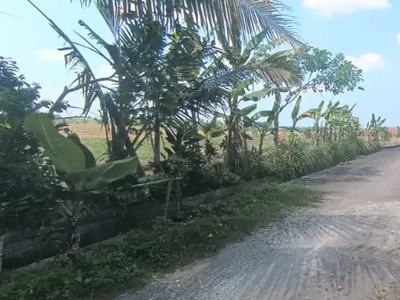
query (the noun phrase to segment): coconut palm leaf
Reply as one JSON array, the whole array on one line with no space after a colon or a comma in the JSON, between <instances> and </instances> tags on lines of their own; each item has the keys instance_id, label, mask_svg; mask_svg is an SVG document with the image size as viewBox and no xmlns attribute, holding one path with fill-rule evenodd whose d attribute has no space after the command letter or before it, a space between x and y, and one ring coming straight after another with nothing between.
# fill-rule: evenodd
<instances>
[{"instance_id":1,"label":"coconut palm leaf","mask_svg":"<svg viewBox=\"0 0 400 300\"><path fill-rule=\"evenodd\" d=\"M284 36L288 37L288 41L293 44L301 44L300 39L296 34L294 28L296 23L294 18L286 14L290 9L279 0L267 0L263 1L257 0L182 0L178 6L174 1L162 0L148 0L144 1L134 0L80 0L81 4L85 6L90 5L93 1L97 6L99 2L106 2L109 7L117 8L125 17L151 15L154 20L160 21L171 28L175 26L175 20L179 19L183 21L191 28L195 23L205 28L208 32L217 36L219 41L226 47L230 43L235 43L239 35L247 40L264 29L268 30L264 33L270 41L277 37Z\"/></svg>"},{"instance_id":2,"label":"coconut palm leaf","mask_svg":"<svg viewBox=\"0 0 400 300\"><path fill-rule=\"evenodd\" d=\"M58 50L65 51L69 51L65 56L65 65L71 69L79 69L77 77L72 83L71 86L76 85L82 87L82 91L85 98L85 103L83 112L87 114L89 111L92 103L98 98L100 99L101 106L103 109L106 105L104 95L96 78L89 64L76 45L62 29L30 0L27 1L45 18L46 18L50 25L60 37L64 40L67 46Z\"/></svg>"}]
</instances>

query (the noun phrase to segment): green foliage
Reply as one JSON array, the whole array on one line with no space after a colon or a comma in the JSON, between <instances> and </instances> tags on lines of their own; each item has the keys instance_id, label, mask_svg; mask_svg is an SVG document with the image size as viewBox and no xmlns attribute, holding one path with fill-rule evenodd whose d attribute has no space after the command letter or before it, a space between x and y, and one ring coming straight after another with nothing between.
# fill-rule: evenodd
<instances>
[{"instance_id":1,"label":"green foliage","mask_svg":"<svg viewBox=\"0 0 400 300\"><path fill-rule=\"evenodd\" d=\"M84 155L85 159L85 169L87 169L92 168L96 166L96 160L93 154L85 145L81 143L80 139L77 134L73 133L72 134L68 134L68 138L73 141L76 145L78 145L80 149Z\"/></svg>"},{"instance_id":2,"label":"green foliage","mask_svg":"<svg viewBox=\"0 0 400 300\"><path fill-rule=\"evenodd\" d=\"M114 161L104 164L79 172L74 172L66 175L69 181L74 184L75 188L80 189L98 190L106 187L113 182L135 172L137 168L137 162L135 158L129 158L125 159L119 160Z\"/></svg>"},{"instance_id":3,"label":"green foliage","mask_svg":"<svg viewBox=\"0 0 400 300\"><path fill-rule=\"evenodd\" d=\"M382 138L385 142L386 141L390 140L391 135L387 127L383 126L386 120L387 119L381 119L381 117L375 118L375 114L372 114L371 121L367 123L366 129L368 136L369 140L371 138L378 141Z\"/></svg>"},{"instance_id":4,"label":"green foliage","mask_svg":"<svg viewBox=\"0 0 400 300\"><path fill-rule=\"evenodd\" d=\"M35 154L39 153L38 145L37 141L25 133L22 127L23 121L26 115L36 110L46 103L39 103L39 94L40 86L36 84L31 85L26 82L23 75L18 75L19 70L15 62L0 56L0 151L5 151L9 150L16 151L24 155Z\"/></svg>"},{"instance_id":5,"label":"green foliage","mask_svg":"<svg viewBox=\"0 0 400 300\"><path fill-rule=\"evenodd\" d=\"M60 134L49 117L44 114L32 114L26 117L24 125L26 131L34 134L41 144L52 162L58 170L63 171L67 173L80 172L85 169L85 157L79 146L70 139L66 138Z\"/></svg>"},{"instance_id":6,"label":"green foliage","mask_svg":"<svg viewBox=\"0 0 400 300\"><path fill-rule=\"evenodd\" d=\"M28 0L49 22L51 26L67 45L60 50L66 52L66 65L77 70L77 77L49 110L48 116L34 113L42 107L51 107L48 101L39 102L39 86L27 84L22 76L18 76L15 63L0 57L0 171L8 174L1 178L1 215L10 214L11 203L17 203L17 218L2 222L10 224L26 211L26 198L36 201L39 197L46 213L59 198L55 191L64 183L68 184L67 196L58 202L61 214L74 228L86 208L85 190L102 190L102 196L115 197L111 191L135 191L139 198L160 200L169 199L172 183L174 200L268 175L281 181L296 178L378 150L380 141L391 138L381 120L374 117L366 129L375 136L374 142L359 140L360 124L349 106L323 102L317 107L300 115L301 92L311 89L315 92L329 91L335 95L354 90L362 80L362 72L341 54L333 55L328 51L306 46L295 50L273 51L276 47L293 38L285 25L284 18L275 9L279 3L253 3L241 0L232 6L226 1L209 1L198 6L199 0L183 1L157 1L163 14L153 14L151 10L135 9L135 17L127 12L127 0L122 15L114 9L116 1L95 1L97 10L111 31L113 39L109 44L83 21L78 22L88 36L78 34L83 43L73 41L47 16ZM165 223L148 231L134 231L120 243L83 250L81 259L73 263L60 259L40 278L34 270L21 280L17 272L10 275L19 284L25 284L26 289L17 288L7 279L0 289L0 296L18 299L76 299L106 287L116 288L146 275L148 269L162 269L190 256L193 249L213 249L234 231L242 229L276 213L286 198L275 195L283 190L268 187L202 206L183 215L184 223ZM80 89L84 97L84 113L88 113L93 103L99 99L110 162L98 166L91 151L73 133L65 137L58 133L51 120L55 113L67 108L62 98ZM97 78L80 49L87 49L108 63L114 71L110 77ZM287 140L279 141L279 115L294 100L295 104L291 115L293 123ZM154 153L153 174L146 178L136 155L142 151ZM314 128L308 132L310 140L304 141L296 131L297 122L306 117L314 119ZM222 49L200 34L203 28L195 27L195 19L205 27L218 24L215 36L221 41ZM257 101L270 96L276 97L271 111L258 111L255 102L239 109L241 101ZM225 163L218 162L219 154L211 139L224 136ZM276 147L263 155L263 140L272 130ZM250 127L258 129L260 139L258 149L248 147L248 142L254 138L248 133ZM38 140L57 172L51 172L51 165L41 157ZM243 39L245 31L255 32L256 27L267 24L250 39ZM239 23L227 29L226 23L245 15ZM199 118L214 116L210 123L200 125ZM162 184L147 187L148 180L161 179ZM13 155L20 155L24 158L16 163L8 159ZM185 18L185 26L176 20L177 13ZM262 90L250 91L255 84L263 84ZM218 126L217 116L222 117L226 126ZM141 147L148 138L151 150ZM177 183L170 180L178 177L183 179ZM49 194L41 198L39 190ZM203 130L204 136L198 134L198 127ZM39 213L41 224L46 219ZM77 240L76 231L70 238ZM28 189L19 192L18 186ZM140 1L132 4L137 9Z\"/></svg>"},{"instance_id":7,"label":"green foliage","mask_svg":"<svg viewBox=\"0 0 400 300\"><path fill-rule=\"evenodd\" d=\"M28 158L22 155L18 152L8 152L0 155L0 226L1 230L13 228L26 228L35 229L48 224L54 219L53 209L57 205L56 201L63 193L63 192L52 172L51 166L47 165L40 159Z\"/></svg>"},{"instance_id":8,"label":"green foliage","mask_svg":"<svg viewBox=\"0 0 400 300\"><path fill-rule=\"evenodd\" d=\"M80 145L69 138L62 136L48 117L43 114L33 114L26 117L25 124L26 130L34 133L49 157L51 161L59 171L65 172L67 180L77 189L101 189L113 182L135 172L137 168L137 158L130 158L122 160L114 161L87 169L84 167L89 165L84 153L81 149ZM85 147L84 149L89 150Z\"/></svg>"},{"instance_id":9,"label":"green foliage","mask_svg":"<svg viewBox=\"0 0 400 300\"><path fill-rule=\"evenodd\" d=\"M294 57L298 62L306 78L310 78L305 87L313 89L315 93L318 92L321 86L324 91L330 92L336 95L349 91L353 91L363 79L362 78L362 70L354 66L351 62L346 60L343 54L332 55L329 51L316 48L305 45L300 48L296 53Z\"/></svg>"},{"instance_id":10,"label":"green foliage","mask_svg":"<svg viewBox=\"0 0 400 300\"><path fill-rule=\"evenodd\" d=\"M20 227L37 228L49 222L50 218L50 213L56 204L55 200L61 193L61 189L57 182L53 171L41 154L38 141L32 134L28 134L24 129L23 123L25 116L41 108L50 106L52 102L40 101L40 85L27 83L23 75L18 75L19 71L16 62L0 56L0 178L0 231L11 228ZM58 107L54 107L54 111L61 111L67 107L63 102Z\"/></svg>"},{"instance_id":11,"label":"green foliage","mask_svg":"<svg viewBox=\"0 0 400 300\"><path fill-rule=\"evenodd\" d=\"M270 175L280 180L287 180L296 178L337 165L343 162L352 160L361 155L367 155L376 152L380 150L380 143L373 141L366 141L361 138L356 140L346 140L339 142L327 142L316 145L298 142L291 147L283 148L279 148L271 150L265 154L265 161L263 162L269 171Z\"/></svg>"},{"instance_id":12,"label":"green foliage","mask_svg":"<svg viewBox=\"0 0 400 300\"><path fill-rule=\"evenodd\" d=\"M97 298L122 289L138 287L157 273L168 271L178 265L182 265L213 253L228 242L232 241L258 226L272 221L279 217L285 210L314 203L319 200L319 194L302 186L290 184L281 186L264 185L251 189L229 198L203 204L191 211L185 211L184 220L178 223L170 221L156 225L149 229L136 229L123 236L118 237L112 240L85 248L80 250L80 260L76 263L61 256L52 263L44 263L30 269L22 269L2 274L0 281L0 299L19 300L23 299L36 300L90 299Z\"/></svg>"}]
</instances>

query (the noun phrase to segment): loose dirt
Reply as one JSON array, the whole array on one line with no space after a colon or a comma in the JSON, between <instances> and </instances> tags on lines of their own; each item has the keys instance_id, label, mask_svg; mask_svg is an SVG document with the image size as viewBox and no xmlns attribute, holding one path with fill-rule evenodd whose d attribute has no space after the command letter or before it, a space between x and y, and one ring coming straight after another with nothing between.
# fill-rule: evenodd
<instances>
[{"instance_id":1,"label":"loose dirt","mask_svg":"<svg viewBox=\"0 0 400 300\"><path fill-rule=\"evenodd\" d=\"M139 292L125 293L116 299L121 300L249 300L264 300L309 299L317 300L340 299L363 299L367 300L384 299L400 299L398 283L400 273L400 148L392 148L357 160L347 165L339 166L303 178L299 181L326 193L324 202L317 207L297 211L281 222L258 231L239 242L228 246L213 257L161 278L155 278L153 282Z\"/></svg>"}]
</instances>

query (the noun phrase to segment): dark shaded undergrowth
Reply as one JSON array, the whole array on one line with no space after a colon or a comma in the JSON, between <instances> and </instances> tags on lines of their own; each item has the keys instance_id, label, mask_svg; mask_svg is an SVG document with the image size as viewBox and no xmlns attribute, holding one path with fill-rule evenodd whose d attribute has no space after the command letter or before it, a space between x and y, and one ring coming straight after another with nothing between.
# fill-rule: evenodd
<instances>
[{"instance_id":1,"label":"dark shaded undergrowth","mask_svg":"<svg viewBox=\"0 0 400 300\"><path fill-rule=\"evenodd\" d=\"M315 203L319 198L319 194L305 187L289 183L282 185L265 185L242 192L235 196L210 203L200 205L195 210L185 213L181 222L160 222L149 229L136 229L125 235L80 250L75 262L63 255L50 263L42 263L34 268L24 268L14 271L7 271L1 275L0 286L0 299L16 300L31 299L98 299L117 291L139 287L147 281L153 275L169 271L177 266L189 263L196 259L212 254L227 243L236 240L246 233L260 225L281 218L284 212L294 208Z\"/></svg>"}]
</instances>

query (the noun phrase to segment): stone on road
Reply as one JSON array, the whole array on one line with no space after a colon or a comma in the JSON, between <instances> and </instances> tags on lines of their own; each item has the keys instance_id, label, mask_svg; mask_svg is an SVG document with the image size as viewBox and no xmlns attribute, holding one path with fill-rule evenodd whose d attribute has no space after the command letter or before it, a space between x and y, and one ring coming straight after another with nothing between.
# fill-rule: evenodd
<instances>
[{"instance_id":1,"label":"stone on road","mask_svg":"<svg viewBox=\"0 0 400 300\"><path fill-rule=\"evenodd\" d=\"M277 224L258 231L239 242L228 246L212 258L197 263L156 280L138 292L126 293L115 299L122 300L276 300L308 299L312 300L335 299L400 299L397 283L400 277L400 148L391 148L357 160L347 165L339 166L302 178L301 182L326 193L323 202L317 207L297 211Z\"/></svg>"}]
</instances>

